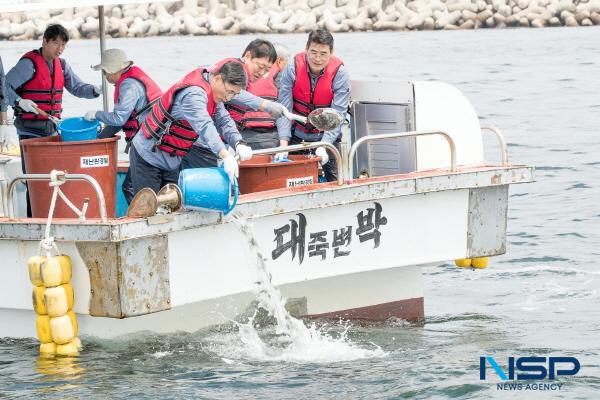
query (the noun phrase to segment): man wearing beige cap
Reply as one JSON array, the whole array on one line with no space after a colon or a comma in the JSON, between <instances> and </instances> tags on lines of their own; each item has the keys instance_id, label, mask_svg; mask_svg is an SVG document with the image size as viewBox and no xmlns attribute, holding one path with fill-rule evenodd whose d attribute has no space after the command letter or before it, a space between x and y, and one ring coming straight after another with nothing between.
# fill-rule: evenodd
<instances>
[{"instance_id":1,"label":"man wearing beige cap","mask_svg":"<svg viewBox=\"0 0 600 400\"><path fill-rule=\"evenodd\" d=\"M105 138L113 136L122 128L128 145L135 135L147 113L158 98L162 95L162 91L154 81L139 67L133 66L133 62L129 59L124 51L120 49L107 49L102 53L101 64L91 67L95 70L102 70L108 82L115 84L114 101L114 108L112 112L108 112L92 110L87 112L84 118L89 121L96 119L104 123L107 127L100 133L100 138ZM129 169L123 185L123 191L128 204L134 196Z\"/></svg>"}]
</instances>

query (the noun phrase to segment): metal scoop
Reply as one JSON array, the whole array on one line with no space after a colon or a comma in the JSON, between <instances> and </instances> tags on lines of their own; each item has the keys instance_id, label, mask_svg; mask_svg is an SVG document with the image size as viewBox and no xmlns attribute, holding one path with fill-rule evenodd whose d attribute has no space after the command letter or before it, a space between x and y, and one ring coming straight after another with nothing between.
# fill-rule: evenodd
<instances>
[{"instance_id":1,"label":"metal scoop","mask_svg":"<svg viewBox=\"0 0 600 400\"><path fill-rule=\"evenodd\" d=\"M342 116L336 111L330 108L321 108L314 110L306 117L291 113L288 109L284 109L284 113L285 117L291 120L295 120L304 124L308 122L316 128L322 131L330 131L340 126L343 122Z\"/></svg>"}]
</instances>

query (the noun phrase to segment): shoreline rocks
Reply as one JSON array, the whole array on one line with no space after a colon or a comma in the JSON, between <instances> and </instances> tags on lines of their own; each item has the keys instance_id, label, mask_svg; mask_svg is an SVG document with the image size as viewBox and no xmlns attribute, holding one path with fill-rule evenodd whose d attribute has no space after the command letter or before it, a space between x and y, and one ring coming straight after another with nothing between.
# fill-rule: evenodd
<instances>
[{"instance_id":1,"label":"shoreline rocks","mask_svg":"<svg viewBox=\"0 0 600 400\"><path fill-rule=\"evenodd\" d=\"M443 30L518 27L567 27L600 25L600 0L246 0L185 0L176 2L129 4L104 7L107 37L141 37L165 35L203 35L283 33L305 32L318 28L325 28L332 32L370 31ZM0 24L0 40L25 40L40 39L46 26L50 23L61 23L67 28L72 38L98 38L98 10L94 7L75 8L4 14Z\"/></svg>"}]
</instances>

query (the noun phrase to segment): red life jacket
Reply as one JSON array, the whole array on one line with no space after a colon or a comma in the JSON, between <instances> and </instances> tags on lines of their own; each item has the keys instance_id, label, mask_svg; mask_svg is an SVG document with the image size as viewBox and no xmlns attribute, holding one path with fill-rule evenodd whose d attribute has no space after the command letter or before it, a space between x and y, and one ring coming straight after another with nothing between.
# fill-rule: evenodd
<instances>
[{"instance_id":1,"label":"red life jacket","mask_svg":"<svg viewBox=\"0 0 600 400\"><path fill-rule=\"evenodd\" d=\"M122 74L120 78L115 85L114 100L114 104L118 103L120 91L120 87L123 81L128 78L135 79L143 85L147 104L140 111L133 110L128 119L122 127L127 143L131 140L135 134L139 129L140 125L137 118L138 115L143 113L151 107L153 106L155 100L156 100L162 95L162 91L158 86L146 73L136 66L132 66L129 70Z\"/></svg>"},{"instance_id":2,"label":"red life jacket","mask_svg":"<svg viewBox=\"0 0 600 400\"><path fill-rule=\"evenodd\" d=\"M183 156L188 153L199 135L192 129L190 124L185 120L176 120L171 114L174 98L178 92L188 87L195 86L202 88L206 93L208 101L207 106L207 111L212 118L216 114L217 105L214 101L211 87L208 81L207 82L202 74L208 70L199 68L187 75L179 82L166 91L152 107L151 111L147 115L142 125L142 132L147 139L154 138L157 142L155 147L173 156Z\"/></svg>"},{"instance_id":3,"label":"red life jacket","mask_svg":"<svg viewBox=\"0 0 600 400\"><path fill-rule=\"evenodd\" d=\"M38 108L55 117L60 118L62 110L62 96L64 85L64 72L59 58L53 59L53 71L52 75L46 61L39 50L32 50L21 57L31 60L33 64L34 72L33 77L19 88L15 91L22 98L31 100L37 104ZM16 112L24 120L47 120L47 118L37 114L23 111L19 107Z\"/></svg>"},{"instance_id":4,"label":"red life jacket","mask_svg":"<svg viewBox=\"0 0 600 400\"><path fill-rule=\"evenodd\" d=\"M235 104L228 104L226 107L238 126L238 130L251 129L270 131L275 129L275 119L268 113L264 111L253 111L246 107ZM279 67L274 63L266 76L253 82L250 87L249 92L257 96L267 100L273 101L277 101L278 90L275 84L275 78L280 71Z\"/></svg>"},{"instance_id":5,"label":"red life jacket","mask_svg":"<svg viewBox=\"0 0 600 400\"><path fill-rule=\"evenodd\" d=\"M311 87L311 79L309 73L309 69L305 53L299 53L294 57L296 78L292 89L293 103L293 109L295 113L306 116L315 109L320 108L330 107L334 96L333 87L333 82L338 70L343 63L341 60L334 56L332 56L321 75L317 78L314 90ZM304 124L294 121L295 128L310 133L318 134L322 132L315 128L310 123Z\"/></svg>"}]
</instances>

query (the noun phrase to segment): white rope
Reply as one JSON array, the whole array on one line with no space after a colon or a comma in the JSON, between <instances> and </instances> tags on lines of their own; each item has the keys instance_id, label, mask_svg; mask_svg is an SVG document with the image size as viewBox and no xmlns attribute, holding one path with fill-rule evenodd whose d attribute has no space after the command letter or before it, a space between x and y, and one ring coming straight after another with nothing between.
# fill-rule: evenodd
<instances>
[{"instance_id":1,"label":"white rope","mask_svg":"<svg viewBox=\"0 0 600 400\"><path fill-rule=\"evenodd\" d=\"M40 243L40 251L44 250L48 259L51 255L50 251L54 249L57 255L60 254L54 241L54 237L50 236L50 232L52 220L56 205L57 197L60 196L65 202L75 213L79 218L80 221L85 221L85 214L88 204L88 200L86 199L81 211L68 199L60 189L60 186L66 182L64 178L65 173L62 171L52 170L50 173L50 181L49 186L54 188L48 214L45 231L45 238Z\"/></svg>"}]
</instances>

